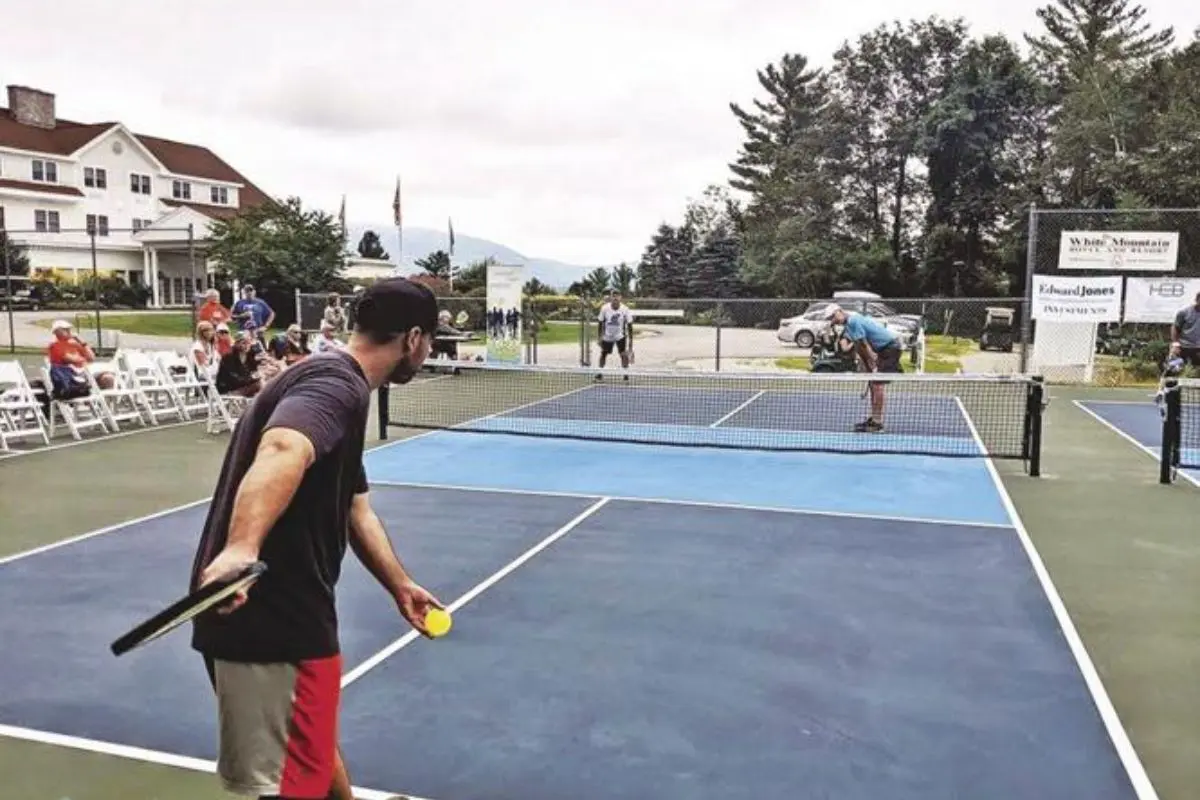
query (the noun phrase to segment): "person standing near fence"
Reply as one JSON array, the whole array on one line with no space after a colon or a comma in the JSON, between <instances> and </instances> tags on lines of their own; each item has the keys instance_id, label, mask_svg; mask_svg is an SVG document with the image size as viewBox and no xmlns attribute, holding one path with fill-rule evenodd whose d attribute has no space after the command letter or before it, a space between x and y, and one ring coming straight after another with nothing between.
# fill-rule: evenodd
<instances>
[{"instance_id":1,"label":"person standing near fence","mask_svg":"<svg viewBox=\"0 0 1200 800\"><path fill-rule=\"evenodd\" d=\"M275 318L275 312L267 303L257 297L255 287L247 283L242 289L242 298L235 303L232 312L234 318L239 321L240 325L243 330L255 329L259 331L264 331L268 329Z\"/></svg>"},{"instance_id":2,"label":"person standing near fence","mask_svg":"<svg viewBox=\"0 0 1200 800\"><path fill-rule=\"evenodd\" d=\"M623 369L627 370L629 366L628 342L633 337L632 315L628 307L623 304L621 294L614 291L610 297L610 301L601 308L598 318L599 325L600 351L599 367L602 371L605 367L607 359L615 347L619 355ZM598 374L595 380L602 380L602 375ZM627 374L624 380L628 380Z\"/></svg>"},{"instance_id":3,"label":"person standing near fence","mask_svg":"<svg viewBox=\"0 0 1200 800\"><path fill-rule=\"evenodd\" d=\"M1171 341L1170 356L1182 358L1186 364L1195 367L1200 366L1200 293L1194 300L1193 304L1179 310L1176 315L1171 330Z\"/></svg>"},{"instance_id":4,"label":"person standing near fence","mask_svg":"<svg viewBox=\"0 0 1200 800\"><path fill-rule=\"evenodd\" d=\"M825 313L827 319L835 325L843 326L842 337L848 340L868 372L877 373L902 373L901 360L902 351L899 336L874 319L864 314L848 313L837 304L830 304ZM855 425L855 432L875 433L884 431L883 426L885 398L883 381L870 381L868 385L871 401L871 411L867 419Z\"/></svg>"}]
</instances>

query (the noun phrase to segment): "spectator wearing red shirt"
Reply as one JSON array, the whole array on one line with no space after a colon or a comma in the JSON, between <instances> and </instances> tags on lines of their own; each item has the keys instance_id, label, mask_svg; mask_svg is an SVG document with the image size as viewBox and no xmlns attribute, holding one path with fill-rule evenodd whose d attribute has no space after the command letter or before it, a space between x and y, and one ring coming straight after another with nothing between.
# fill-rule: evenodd
<instances>
[{"instance_id":1,"label":"spectator wearing red shirt","mask_svg":"<svg viewBox=\"0 0 1200 800\"><path fill-rule=\"evenodd\" d=\"M95 361L95 353L89 345L74 334L70 323L64 320L58 320L53 323L51 328L54 338L46 351L52 367L69 367L81 372L87 369L87 365ZM96 374L96 381L101 389L111 389L115 383L115 377L110 371Z\"/></svg>"},{"instance_id":2,"label":"spectator wearing red shirt","mask_svg":"<svg viewBox=\"0 0 1200 800\"><path fill-rule=\"evenodd\" d=\"M211 288L206 294L206 302L199 308L198 321L208 322L215 326L228 322L233 318L230 310L223 306L220 301L219 292Z\"/></svg>"}]
</instances>

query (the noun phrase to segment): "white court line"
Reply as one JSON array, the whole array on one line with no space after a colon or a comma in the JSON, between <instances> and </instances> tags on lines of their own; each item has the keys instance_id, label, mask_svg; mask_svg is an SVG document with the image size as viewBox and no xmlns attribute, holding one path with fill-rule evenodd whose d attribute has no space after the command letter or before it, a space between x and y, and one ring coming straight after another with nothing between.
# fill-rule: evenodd
<instances>
[{"instance_id":1,"label":"white court line","mask_svg":"<svg viewBox=\"0 0 1200 800\"><path fill-rule=\"evenodd\" d=\"M7 453L0 453L0 463L20 457L32 455L102 442L110 441L131 436L173 429L191 425L197 425L202 423L206 420L191 420L149 427L144 427L133 430L101 435L86 439L55 444L24 450L14 450Z\"/></svg>"},{"instance_id":2,"label":"white court line","mask_svg":"<svg viewBox=\"0 0 1200 800\"><path fill-rule=\"evenodd\" d=\"M564 525L447 606L449 612L454 613L519 567L560 539L607 504L611 498L603 497ZM341 684L343 688L350 685L391 656L421 636L416 630L412 630L372 656L344 675Z\"/></svg>"},{"instance_id":3,"label":"white court line","mask_svg":"<svg viewBox=\"0 0 1200 800\"><path fill-rule=\"evenodd\" d=\"M1115 748L1139 800L1158 800L1158 796L1133 746L1101 679L1040 555L1032 541L1008 492L991 458L985 457L984 462L999 496L1009 516L1058 622L1063 635L1069 646ZM986 453L986 447L960 400L956 399L973 436L982 451Z\"/></svg>"},{"instance_id":4,"label":"white court line","mask_svg":"<svg viewBox=\"0 0 1200 800\"><path fill-rule=\"evenodd\" d=\"M728 420L747 407L767 392L763 390L757 393L747 400L709 426L711 428L717 428L723 423Z\"/></svg>"},{"instance_id":5,"label":"white court line","mask_svg":"<svg viewBox=\"0 0 1200 800\"><path fill-rule=\"evenodd\" d=\"M211 495L200 499L98 529L0 558L0 565L46 552L102 535L118 531L124 528L179 512L210 501Z\"/></svg>"},{"instance_id":6,"label":"white court line","mask_svg":"<svg viewBox=\"0 0 1200 800\"><path fill-rule=\"evenodd\" d=\"M84 738L5 725L0 725L0 737L15 739L85 751L132 760L216 775L216 762L166 752ZM396 793L353 787L354 796L360 800L392 800L397 797ZM412 795L400 795L406 800L425 800Z\"/></svg>"},{"instance_id":7,"label":"white court line","mask_svg":"<svg viewBox=\"0 0 1200 800\"><path fill-rule=\"evenodd\" d=\"M536 497L555 497L594 500L603 496L613 501L623 502L760 512L868 520L875 521L945 525L956 527L973 527L1010 530L1013 526L1009 523L976 522L953 519L931 518L791 508L745 504L643 497L546 490L533 490L416 482L403 482L380 480L372 480L370 485L388 488L404 488L508 494Z\"/></svg>"},{"instance_id":8,"label":"white court line","mask_svg":"<svg viewBox=\"0 0 1200 800\"><path fill-rule=\"evenodd\" d=\"M1139 441L1131 435L1083 404L1083 401L1073 400L1074 404L1080 409L1102 425L1128 442L1155 461L1155 463L1161 465L1161 453ZM1200 487L1200 478L1194 477L1187 469L1178 469L1175 473L1195 486Z\"/></svg>"}]
</instances>

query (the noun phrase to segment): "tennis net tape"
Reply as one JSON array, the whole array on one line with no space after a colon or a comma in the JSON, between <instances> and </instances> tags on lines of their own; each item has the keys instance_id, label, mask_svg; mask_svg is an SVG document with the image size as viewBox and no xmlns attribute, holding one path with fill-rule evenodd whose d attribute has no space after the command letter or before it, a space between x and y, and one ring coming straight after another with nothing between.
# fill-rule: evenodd
<instances>
[{"instance_id":1,"label":"tennis net tape","mask_svg":"<svg viewBox=\"0 0 1200 800\"><path fill-rule=\"evenodd\" d=\"M796 375L627 371L453 362L453 367L424 373L407 385L386 387L380 396L381 432L391 427L652 444L779 451L918 454L947 456L1031 459L1040 446L1041 380L1030 376L886 375L883 430L859 433L854 428L870 414L867 374L800 374Z\"/></svg>"}]
</instances>

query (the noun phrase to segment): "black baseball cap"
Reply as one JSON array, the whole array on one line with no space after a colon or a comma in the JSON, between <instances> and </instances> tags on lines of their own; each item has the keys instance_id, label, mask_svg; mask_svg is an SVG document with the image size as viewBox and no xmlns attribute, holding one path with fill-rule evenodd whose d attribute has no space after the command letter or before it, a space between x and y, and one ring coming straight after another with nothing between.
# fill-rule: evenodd
<instances>
[{"instance_id":1,"label":"black baseball cap","mask_svg":"<svg viewBox=\"0 0 1200 800\"><path fill-rule=\"evenodd\" d=\"M437 303L435 295L428 287L404 278L388 278L377 282L364 290L358 300L355 318L355 328L365 333L384 335L404 333L417 326L425 333L433 334L437 325Z\"/></svg>"}]
</instances>

